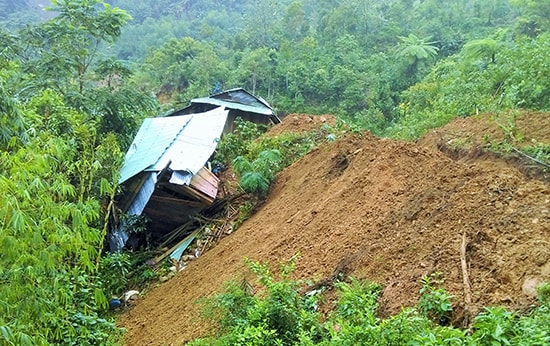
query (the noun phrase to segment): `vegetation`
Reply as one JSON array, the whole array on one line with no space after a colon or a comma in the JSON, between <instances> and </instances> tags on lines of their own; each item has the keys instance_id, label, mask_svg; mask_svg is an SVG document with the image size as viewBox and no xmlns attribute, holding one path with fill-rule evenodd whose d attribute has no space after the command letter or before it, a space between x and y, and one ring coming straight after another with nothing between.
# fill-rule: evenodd
<instances>
[{"instance_id":1,"label":"vegetation","mask_svg":"<svg viewBox=\"0 0 550 346\"><path fill-rule=\"evenodd\" d=\"M550 329L547 324L550 318L550 308L548 304L548 284L539 289L539 305L525 315L519 315L499 307L487 308L476 317L470 332L453 327L439 318L451 312L450 297L443 287L433 287L442 284L439 272L423 278L420 301L417 306L403 309L399 314L383 319L377 317L378 300L381 290L381 286L353 278L335 282L334 286L338 293L336 308L327 316L322 316L318 309L319 304L323 303L323 289L301 294L303 282L290 280L296 258L292 258L289 262L281 265L278 280L270 273L268 264L247 261L251 271L257 275L259 288L245 281L229 283L225 291L203 301L204 317L215 324L215 336L194 340L190 345L406 345L542 345L550 342Z\"/></svg>"},{"instance_id":2,"label":"vegetation","mask_svg":"<svg viewBox=\"0 0 550 346\"><path fill-rule=\"evenodd\" d=\"M265 197L270 185L279 171L288 166L306 154L323 141L334 140L336 136L342 134L346 129L345 123L340 123L336 129L327 124L320 129L302 133L286 133L275 136L267 136L259 137L265 130L262 126L237 118L235 122L235 131L224 136L219 143L214 160L215 165L223 167L232 166L239 178L240 187L247 193L255 194L259 197Z\"/></svg>"},{"instance_id":3,"label":"vegetation","mask_svg":"<svg viewBox=\"0 0 550 346\"><path fill-rule=\"evenodd\" d=\"M342 2L305 0L224 2L204 1L148 0L137 3L124 0L111 0L112 4L128 10L129 15L111 10L111 15L100 18L104 27L112 25L114 29L99 36L97 32L87 36L74 30L68 40L77 38L88 46L99 47L99 52L113 52L118 60L106 60L118 76L125 67L120 61L128 61L140 67L132 81L168 102L167 108L207 94L219 83L224 87L242 86L256 94L262 95L282 113L305 112L312 114L331 113L382 136L416 139L429 129L443 124L453 117L516 108L548 109L547 33L550 26L544 15L549 9L537 1L483 0L460 0L441 6L437 1L379 0L366 5L364 1L350 0ZM89 74L91 65L77 52L69 55L73 63L62 75L74 74L76 84L80 77ZM9 28L16 25L23 6L12 4L7 6L13 15L3 20ZM106 126L134 125L130 117L107 120ZM78 21L87 14L73 5L71 18ZM92 20L83 19L84 27L91 28ZM117 44L113 46L111 37L120 34ZM97 1L86 1L89 11ZM37 70L42 70L45 62L36 65Z\"/></svg>"},{"instance_id":4,"label":"vegetation","mask_svg":"<svg viewBox=\"0 0 550 346\"><path fill-rule=\"evenodd\" d=\"M242 122L220 144L217 159L219 166L234 166L244 190L264 197L276 173L323 141L333 140L344 131L359 128L395 138L416 139L430 129L444 124L454 117L489 112L500 115L520 108L550 111L549 64L550 7L546 1L494 0L454 0L441 7L441 1L382 0L370 1L294 0L274 1L78 0L51 0L49 11L30 12L28 0L0 2L0 277L0 345L115 345L121 335L107 312L108 297L129 286L141 284L155 275L148 269L131 278L130 272L143 265L143 260L120 254L102 254L120 163L142 119L196 97L207 95L218 82L225 88L240 86L265 97L281 113L336 114L341 125L308 133L257 138L264 130ZM375 316L379 286L354 280L335 284L341 295L338 307L323 323L316 309L318 295L303 297L297 290L299 283L289 280L289 268L283 269L281 282L273 279L265 264L249 263L267 294L254 296L249 287L235 284L215 302L221 338L195 341L200 344L548 344L549 338L548 286L540 289L541 305L521 316L500 308L488 308L476 318L471 333L436 323L450 314L451 298L434 277L425 278L420 304L382 321ZM488 143L500 151L517 151L549 166L550 150L547 143L523 143L511 117L501 123L508 138L501 143ZM245 207L243 218L254 208Z\"/></svg>"},{"instance_id":5,"label":"vegetation","mask_svg":"<svg viewBox=\"0 0 550 346\"><path fill-rule=\"evenodd\" d=\"M156 101L133 88L123 71L109 68L98 58L97 47L104 42L113 42L128 17L124 11L109 6L100 1L53 1L53 8L60 13L55 18L13 33L1 29L2 51L0 58L0 192L2 196L0 207L0 345L42 345L51 344L84 345L117 343L121 334L112 320L106 318L108 283L98 274L106 229L104 223L110 208L109 204L116 191L118 171L122 158L122 149L127 144L138 121L132 112L139 112L144 116L155 107ZM103 86L116 73L118 81Z\"/></svg>"}]
</instances>

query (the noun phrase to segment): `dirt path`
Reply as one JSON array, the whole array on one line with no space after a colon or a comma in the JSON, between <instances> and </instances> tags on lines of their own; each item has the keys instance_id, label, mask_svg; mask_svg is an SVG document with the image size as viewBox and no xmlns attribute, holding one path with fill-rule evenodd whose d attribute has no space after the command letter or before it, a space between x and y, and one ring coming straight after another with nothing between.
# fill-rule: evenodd
<instances>
[{"instance_id":1,"label":"dirt path","mask_svg":"<svg viewBox=\"0 0 550 346\"><path fill-rule=\"evenodd\" d=\"M454 296L454 321L460 323L464 299L460 254L463 232L467 238L466 256L471 283L473 312L484 306L501 305L516 309L533 301L532 291L527 286L550 279L550 185L543 180L530 178L514 166L492 156L472 155L466 160L454 160L438 150L438 145L459 137L457 132L468 133L473 148L484 140L483 134L493 130L483 117L458 120L428 135L417 144L377 138L368 134L348 136L320 147L280 173L266 203L237 230L169 281L154 288L131 310L119 318L119 324L127 329L126 340L127 345L180 345L204 333L207 327L200 320L196 300L221 290L224 282L232 278L254 279L244 266L243 258L274 263L287 260L296 253L300 254L295 273L297 278L319 280L331 275L338 266L353 276L378 282L384 286L380 315L389 315L417 302L421 276L436 272L444 273L446 289ZM550 115L537 113L525 121L524 136L546 143L550 143ZM298 128L323 124L306 116L289 116L279 127ZM496 139L500 133L498 129L491 133Z\"/></svg>"}]
</instances>

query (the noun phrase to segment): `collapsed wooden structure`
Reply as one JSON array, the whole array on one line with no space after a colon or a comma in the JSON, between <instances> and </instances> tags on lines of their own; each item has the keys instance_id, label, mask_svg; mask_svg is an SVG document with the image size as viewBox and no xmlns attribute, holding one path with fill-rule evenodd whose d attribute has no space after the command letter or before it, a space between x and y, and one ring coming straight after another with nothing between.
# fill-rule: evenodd
<instances>
[{"instance_id":1,"label":"collapsed wooden structure","mask_svg":"<svg viewBox=\"0 0 550 346\"><path fill-rule=\"evenodd\" d=\"M242 88L229 90L206 98L192 100L191 105L162 117L145 119L126 154L119 181L123 191L117 199L116 204L121 215L144 216L148 220L145 231L148 241L154 244L165 244L166 237L173 231L190 220L190 218L214 203L218 195L219 178L210 170L210 161L223 134L232 131L234 120L238 117L261 124L278 123L279 119L265 101L250 94ZM136 247L135 241L137 236L132 234L131 226L122 219L111 225L108 236L109 250L117 251L127 247Z\"/></svg>"}]
</instances>

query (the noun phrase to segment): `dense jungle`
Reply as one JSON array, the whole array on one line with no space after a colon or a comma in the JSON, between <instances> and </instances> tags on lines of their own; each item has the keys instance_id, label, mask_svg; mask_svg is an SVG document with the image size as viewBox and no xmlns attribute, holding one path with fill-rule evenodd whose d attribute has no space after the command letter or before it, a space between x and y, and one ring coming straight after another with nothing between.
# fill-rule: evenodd
<instances>
[{"instance_id":1,"label":"dense jungle","mask_svg":"<svg viewBox=\"0 0 550 346\"><path fill-rule=\"evenodd\" d=\"M300 1L124 0L0 0L0 345L180 345L346 345L369 344L445 345L546 344L550 343L550 254L548 250L550 197L550 2L529 0L304 0ZM143 120L186 105L191 99L239 86L268 101L283 121L265 132L246 123L220 141L221 160L228 163L225 185L236 196L229 233L180 273L167 280L170 262L153 270L145 261L154 251L107 253L104 242L120 188L116 185L125 154ZM114 311L108 306L111 297L131 288L144 292L134 306Z\"/></svg>"}]
</instances>

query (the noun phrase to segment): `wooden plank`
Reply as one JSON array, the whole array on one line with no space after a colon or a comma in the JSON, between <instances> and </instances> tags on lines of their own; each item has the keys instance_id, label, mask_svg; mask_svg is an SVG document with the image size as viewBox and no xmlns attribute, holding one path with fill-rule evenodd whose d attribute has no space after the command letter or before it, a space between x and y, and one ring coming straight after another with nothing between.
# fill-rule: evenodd
<instances>
[{"instance_id":1,"label":"wooden plank","mask_svg":"<svg viewBox=\"0 0 550 346\"><path fill-rule=\"evenodd\" d=\"M175 245L161 255L155 258L151 261L151 265L155 265L159 264L162 260L168 256L176 249L181 245L190 239L190 238L195 237L199 230L200 229L197 229Z\"/></svg>"},{"instance_id":2,"label":"wooden plank","mask_svg":"<svg viewBox=\"0 0 550 346\"><path fill-rule=\"evenodd\" d=\"M206 180L199 176L194 176L191 181L190 183L190 187L201 192L202 193L210 197L211 198L215 198L217 194L217 186L212 185L209 181Z\"/></svg>"},{"instance_id":3,"label":"wooden plank","mask_svg":"<svg viewBox=\"0 0 550 346\"><path fill-rule=\"evenodd\" d=\"M194 198L199 201L202 201L209 205L213 203L214 199L213 198L194 189L186 186L178 185L167 183L160 183L157 185L163 187L174 192L188 196Z\"/></svg>"},{"instance_id":4,"label":"wooden plank","mask_svg":"<svg viewBox=\"0 0 550 346\"><path fill-rule=\"evenodd\" d=\"M219 184L220 180L217 176L208 169L205 167L203 167L197 174L205 178L216 182L216 184Z\"/></svg>"},{"instance_id":5,"label":"wooden plank","mask_svg":"<svg viewBox=\"0 0 550 346\"><path fill-rule=\"evenodd\" d=\"M219 178L206 168L204 166L197 174L192 177L190 184L190 186L215 199L217 195L219 182L220 182Z\"/></svg>"},{"instance_id":6,"label":"wooden plank","mask_svg":"<svg viewBox=\"0 0 550 346\"><path fill-rule=\"evenodd\" d=\"M213 203L215 199L215 197L212 197L205 194L200 191L190 187L184 186L183 189L187 192L197 197L199 200L206 201L209 205Z\"/></svg>"}]
</instances>

